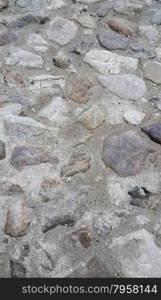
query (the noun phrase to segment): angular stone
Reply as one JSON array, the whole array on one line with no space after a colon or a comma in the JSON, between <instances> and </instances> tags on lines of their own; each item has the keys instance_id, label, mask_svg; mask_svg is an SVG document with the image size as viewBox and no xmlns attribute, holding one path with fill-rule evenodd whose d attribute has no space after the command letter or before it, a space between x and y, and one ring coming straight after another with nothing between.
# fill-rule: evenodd
<instances>
[{"instance_id":1,"label":"angular stone","mask_svg":"<svg viewBox=\"0 0 161 300\"><path fill-rule=\"evenodd\" d=\"M1 139L0 141L0 160L1 160L5 159L6 155L6 151L5 144Z\"/></svg>"},{"instance_id":2,"label":"angular stone","mask_svg":"<svg viewBox=\"0 0 161 300\"><path fill-rule=\"evenodd\" d=\"M94 17L91 16L88 11L85 11L83 10L79 12L74 15L72 19L74 20L82 26L82 27L90 29L93 29L97 27L97 25Z\"/></svg>"},{"instance_id":3,"label":"angular stone","mask_svg":"<svg viewBox=\"0 0 161 300\"><path fill-rule=\"evenodd\" d=\"M103 17L107 14L110 9L112 9L113 5L112 3L107 2L103 3L105 2L101 3L100 4L96 10L96 13L98 17Z\"/></svg>"},{"instance_id":4,"label":"angular stone","mask_svg":"<svg viewBox=\"0 0 161 300\"><path fill-rule=\"evenodd\" d=\"M6 221L4 229L4 231L6 234L16 238L25 235L27 232L27 228L28 226L31 222L31 217L29 213L29 209L27 208L25 203L24 200L19 199L15 201L13 201L11 202L8 208Z\"/></svg>"},{"instance_id":5,"label":"angular stone","mask_svg":"<svg viewBox=\"0 0 161 300\"><path fill-rule=\"evenodd\" d=\"M131 15L135 13L141 13L144 7L144 5L143 0L117 0L113 7L115 12L119 13L120 14L127 15Z\"/></svg>"},{"instance_id":6,"label":"angular stone","mask_svg":"<svg viewBox=\"0 0 161 300\"><path fill-rule=\"evenodd\" d=\"M136 110L129 110L123 115L125 116L123 116L126 122L132 125L139 125L141 123L145 116L145 114Z\"/></svg>"},{"instance_id":7,"label":"angular stone","mask_svg":"<svg viewBox=\"0 0 161 300\"><path fill-rule=\"evenodd\" d=\"M85 127L90 130L97 129L95 128L99 127L105 122L106 118L106 113L104 109L104 108L99 105L96 104L86 111L80 116L78 121Z\"/></svg>"},{"instance_id":8,"label":"angular stone","mask_svg":"<svg viewBox=\"0 0 161 300\"><path fill-rule=\"evenodd\" d=\"M70 99L79 104L84 104L88 102L92 93L92 88L94 85L94 81L89 77L85 76L79 77L81 76L74 78L70 81L68 88L67 86L67 94Z\"/></svg>"},{"instance_id":9,"label":"angular stone","mask_svg":"<svg viewBox=\"0 0 161 300\"><path fill-rule=\"evenodd\" d=\"M16 41L18 40L18 36L17 35L13 33L8 31L9 32L4 32L0 34L0 46L6 45Z\"/></svg>"},{"instance_id":10,"label":"angular stone","mask_svg":"<svg viewBox=\"0 0 161 300\"><path fill-rule=\"evenodd\" d=\"M129 40L125 37L121 36L120 34L116 33L115 32L111 30L103 29L98 35L98 39L101 45L102 46L107 49L110 50L123 50L127 49L129 42Z\"/></svg>"},{"instance_id":11,"label":"angular stone","mask_svg":"<svg viewBox=\"0 0 161 300\"><path fill-rule=\"evenodd\" d=\"M66 167L63 171L63 176L67 177L68 176L72 176L76 174L81 172L85 172L90 168L91 164L90 159L88 160L76 161L73 165Z\"/></svg>"},{"instance_id":12,"label":"angular stone","mask_svg":"<svg viewBox=\"0 0 161 300\"><path fill-rule=\"evenodd\" d=\"M90 47L92 46L93 42L91 39L91 36L90 39L88 35L87 38L85 35L82 39L75 43L74 48L73 46L72 52L74 52L74 53L83 55L84 54L88 51L89 51Z\"/></svg>"},{"instance_id":13,"label":"angular stone","mask_svg":"<svg viewBox=\"0 0 161 300\"><path fill-rule=\"evenodd\" d=\"M111 51L96 49L91 49L86 55L84 59L84 61L101 73L105 75L108 75L109 73L116 74L120 73L122 71L126 72L130 71L134 71L137 69L138 65L138 60L134 58L119 55L111 52Z\"/></svg>"},{"instance_id":14,"label":"angular stone","mask_svg":"<svg viewBox=\"0 0 161 300\"><path fill-rule=\"evenodd\" d=\"M126 36L130 36L134 35L135 31L134 29L134 25L131 22L121 18L114 17L114 18L108 20L107 25L108 23L109 27L119 33L121 33Z\"/></svg>"},{"instance_id":15,"label":"angular stone","mask_svg":"<svg viewBox=\"0 0 161 300\"><path fill-rule=\"evenodd\" d=\"M64 122L68 120L68 119L66 116L66 115L68 112L69 111L67 102L63 99L60 97L55 97L48 106L41 109L39 113L39 116L47 119L51 122L54 127L61 126Z\"/></svg>"},{"instance_id":16,"label":"angular stone","mask_svg":"<svg viewBox=\"0 0 161 300\"><path fill-rule=\"evenodd\" d=\"M46 163L49 162L49 155L46 153L45 153L43 149L39 147L18 146L17 146L15 147L14 147L10 161L11 165L16 169L20 171L27 166L33 165L37 165L42 163Z\"/></svg>"},{"instance_id":17,"label":"angular stone","mask_svg":"<svg viewBox=\"0 0 161 300\"><path fill-rule=\"evenodd\" d=\"M114 238L110 247L112 250L115 257L117 257L117 261L121 264L121 269L123 277L145 278L154 277L161 277L161 252L159 247L155 243L153 237L149 232L144 229L141 229L116 238Z\"/></svg>"},{"instance_id":18,"label":"angular stone","mask_svg":"<svg viewBox=\"0 0 161 300\"><path fill-rule=\"evenodd\" d=\"M23 105L24 107L26 106L30 106L34 105L34 101L31 99L25 98L19 95L16 96L12 95L1 94L0 97L0 104L11 103L15 103Z\"/></svg>"},{"instance_id":19,"label":"angular stone","mask_svg":"<svg viewBox=\"0 0 161 300\"><path fill-rule=\"evenodd\" d=\"M159 123L155 124L154 124L141 128L141 130L147 134L154 142L161 144L161 124Z\"/></svg>"},{"instance_id":20,"label":"angular stone","mask_svg":"<svg viewBox=\"0 0 161 300\"><path fill-rule=\"evenodd\" d=\"M146 78L154 82L154 83L161 84L161 63L154 61L150 62L150 61L146 63L145 63L143 67L144 73L145 78Z\"/></svg>"},{"instance_id":21,"label":"angular stone","mask_svg":"<svg viewBox=\"0 0 161 300\"><path fill-rule=\"evenodd\" d=\"M0 9L7 8L9 5L9 0L0 0Z\"/></svg>"},{"instance_id":22,"label":"angular stone","mask_svg":"<svg viewBox=\"0 0 161 300\"><path fill-rule=\"evenodd\" d=\"M37 122L31 118L18 116L11 115L7 115L5 116L1 115L0 118L0 122L3 122L3 125L6 132L9 136L15 136L19 138L30 138L33 136L37 136L42 134L45 132L46 128L44 125L38 122Z\"/></svg>"},{"instance_id":23,"label":"angular stone","mask_svg":"<svg viewBox=\"0 0 161 300\"><path fill-rule=\"evenodd\" d=\"M28 46L34 50L38 52L41 51L39 52L43 52L47 51L48 47L48 44L46 40L45 39L44 40L42 36L38 34L33 34L33 33L29 35L28 42Z\"/></svg>"},{"instance_id":24,"label":"angular stone","mask_svg":"<svg viewBox=\"0 0 161 300\"><path fill-rule=\"evenodd\" d=\"M30 77L29 79L30 83L29 90L34 93L38 95L42 92L42 93L46 92L50 93L54 93L56 87L59 87L63 89L65 85L65 78L62 76L57 75L57 76L49 74L42 74L44 75L39 75Z\"/></svg>"},{"instance_id":25,"label":"angular stone","mask_svg":"<svg viewBox=\"0 0 161 300\"><path fill-rule=\"evenodd\" d=\"M9 49L9 56L6 60L6 64L9 65L15 65L25 67L33 68L37 68L42 69L44 63L42 57L41 57L30 52L25 50L23 50L19 48L14 48L14 47Z\"/></svg>"},{"instance_id":26,"label":"angular stone","mask_svg":"<svg viewBox=\"0 0 161 300\"><path fill-rule=\"evenodd\" d=\"M102 156L102 159L106 167L108 167L115 171L119 176L127 177L128 176L133 176L139 173L141 170L146 158L150 151L145 140L136 132L132 130L128 130L117 135L107 136L104 141Z\"/></svg>"},{"instance_id":27,"label":"angular stone","mask_svg":"<svg viewBox=\"0 0 161 300\"><path fill-rule=\"evenodd\" d=\"M7 114L12 115L12 114L15 115L20 115L20 114L22 111L22 105L18 103L17 104L15 103L9 103L11 104L7 104L4 106L0 107L0 115L9 115Z\"/></svg>"},{"instance_id":28,"label":"angular stone","mask_svg":"<svg viewBox=\"0 0 161 300\"><path fill-rule=\"evenodd\" d=\"M66 45L75 37L77 30L77 26L72 22L62 17L55 17L50 23L47 33L48 39L62 46L65 45Z\"/></svg>"},{"instance_id":29,"label":"angular stone","mask_svg":"<svg viewBox=\"0 0 161 300\"><path fill-rule=\"evenodd\" d=\"M137 100L143 97L146 91L146 87L144 81L136 76L131 74L127 74L123 75L110 75L106 77L104 76L99 76L99 80L100 82L103 86L108 88L111 92L115 94L121 98L126 99Z\"/></svg>"}]
</instances>

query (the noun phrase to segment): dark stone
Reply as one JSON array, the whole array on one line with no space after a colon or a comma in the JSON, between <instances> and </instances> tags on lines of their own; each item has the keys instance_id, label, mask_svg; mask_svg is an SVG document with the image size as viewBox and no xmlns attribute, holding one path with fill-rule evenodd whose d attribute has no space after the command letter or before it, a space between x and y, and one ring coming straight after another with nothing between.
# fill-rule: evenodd
<instances>
[{"instance_id":1,"label":"dark stone","mask_svg":"<svg viewBox=\"0 0 161 300\"><path fill-rule=\"evenodd\" d=\"M15 262L11 260L10 262L11 274L11 278L25 278L26 276L26 271L22 263L16 262Z\"/></svg>"},{"instance_id":2,"label":"dark stone","mask_svg":"<svg viewBox=\"0 0 161 300\"><path fill-rule=\"evenodd\" d=\"M141 128L142 131L148 135L151 139L153 141L157 143L161 144L161 124L154 124Z\"/></svg>"},{"instance_id":3,"label":"dark stone","mask_svg":"<svg viewBox=\"0 0 161 300\"><path fill-rule=\"evenodd\" d=\"M4 142L0 140L0 160L1 160L5 159L6 155L6 151L5 144Z\"/></svg>"},{"instance_id":4,"label":"dark stone","mask_svg":"<svg viewBox=\"0 0 161 300\"><path fill-rule=\"evenodd\" d=\"M43 149L34 147L20 146L16 146L13 150L10 162L13 167L18 170L22 170L24 167L32 165L36 165L49 162L49 158L48 154L43 151Z\"/></svg>"},{"instance_id":5,"label":"dark stone","mask_svg":"<svg viewBox=\"0 0 161 300\"><path fill-rule=\"evenodd\" d=\"M0 46L6 45L16 41L18 40L18 36L15 34L11 32L3 32L5 33L1 33L0 36Z\"/></svg>"},{"instance_id":6,"label":"dark stone","mask_svg":"<svg viewBox=\"0 0 161 300\"><path fill-rule=\"evenodd\" d=\"M120 133L119 135L107 136L104 141L102 156L102 159L106 167L109 167L115 171L118 175L126 177L127 176L132 176L138 174L141 170L144 162L148 154L152 151L147 144L147 143L136 131L131 130Z\"/></svg>"},{"instance_id":7,"label":"dark stone","mask_svg":"<svg viewBox=\"0 0 161 300\"><path fill-rule=\"evenodd\" d=\"M148 50L144 48L135 46L131 46L129 49L133 54L133 55L135 58L146 59L154 58L156 56L154 52L150 50Z\"/></svg>"},{"instance_id":8,"label":"dark stone","mask_svg":"<svg viewBox=\"0 0 161 300\"><path fill-rule=\"evenodd\" d=\"M128 193L130 196L131 197L130 204L136 206L143 208L150 208L151 204L151 202L149 198L153 195L153 194L144 187L139 188L141 187L135 186L137 187L135 187L128 191Z\"/></svg>"},{"instance_id":9,"label":"dark stone","mask_svg":"<svg viewBox=\"0 0 161 300\"><path fill-rule=\"evenodd\" d=\"M63 215L65 216L60 216L52 218L53 219L48 219L47 223L43 226L42 231L44 233L48 232L48 231L53 229L57 227L58 226L65 226L65 225L70 227L74 226L75 222L74 218L72 216L68 215Z\"/></svg>"},{"instance_id":10,"label":"dark stone","mask_svg":"<svg viewBox=\"0 0 161 300\"><path fill-rule=\"evenodd\" d=\"M113 5L112 3L104 2L106 3L102 3L97 7L96 12L97 16L100 17L104 17L108 12L108 11L112 9Z\"/></svg>"}]
</instances>

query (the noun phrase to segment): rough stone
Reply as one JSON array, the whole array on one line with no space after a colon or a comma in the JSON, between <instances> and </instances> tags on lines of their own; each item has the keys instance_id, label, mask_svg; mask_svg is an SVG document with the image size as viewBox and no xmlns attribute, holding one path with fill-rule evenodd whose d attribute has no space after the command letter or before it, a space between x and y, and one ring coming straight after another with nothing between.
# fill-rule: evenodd
<instances>
[{"instance_id":1,"label":"rough stone","mask_svg":"<svg viewBox=\"0 0 161 300\"><path fill-rule=\"evenodd\" d=\"M85 127L90 130L96 129L96 128L100 126L105 122L106 118L106 113L104 109L104 108L99 105L94 105L82 114L79 118L79 122Z\"/></svg>"},{"instance_id":2,"label":"rough stone","mask_svg":"<svg viewBox=\"0 0 161 300\"><path fill-rule=\"evenodd\" d=\"M106 77L104 76L99 76L99 80L102 85L107 88L113 93L120 97L120 98L127 99L137 100L143 97L146 91L146 87L144 81L136 76L131 74L126 74L124 75L110 75Z\"/></svg>"},{"instance_id":3,"label":"rough stone","mask_svg":"<svg viewBox=\"0 0 161 300\"><path fill-rule=\"evenodd\" d=\"M18 36L17 35L13 33L8 31L9 32L4 32L0 34L0 46L3 46L9 44L18 40Z\"/></svg>"},{"instance_id":4,"label":"rough stone","mask_svg":"<svg viewBox=\"0 0 161 300\"><path fill-rule=\"evenodd\" d=\"M46 40L44 39L43 38L41 35L37 34L30 34L28 40L28 46L37 52L44 52L48 50L48 44Z\"/></svg>"},{"instance_id":5,"label":"rough stone","mask_svg":"<svg viewBox=\"0 0 161 300\"><path fill-rule=\"evenodd\" d=\"M73 165L66 167L63 171L63 176L67 177L68 176L73 176L73 175L81 172L85 172L90 168L91 164L90 160L83 160L81 161L76 161Z\"/></svg>"},{"instance_id":6,"label":"rough stone","mask_svg":"<svg viewBox=\"0 0 161 300\"><path fill-rule=\"evenodd\" d=\"M10 161L11 165L16 169L20 171L25 167L28 166L33 165L37 165L42 163L46 163L50 161L49 156L48 154L43 151L44 150L38 147L19 146L15 146L17 147L14 147Z\"/></svg>"},{"instance_id":7,"label":"rough stone","mask_svg":"<svg viewBox=\"0 0 161 300\"><path fill-rule=\"evenodd\" d=\"M159 124L153 124L142 128L142 131L146 133L154 142L161 144L161 124L157 123Z\"/></svg>"},{"instance_id":8,"label":"rough stone","mask_svg":"<svg viewBox=\"0 0 161 300\"><path fill-rule=\"evenodd\" d=\"M11 203L10 204L7 211L7 215L4 231L6 234L16 238L25 235L27 232L27 228L30 223L31 223L31 219L30 210L27 208L25 203L24 200L19 199L15 201L14 201Z\"/></svg>"},{"instance_id":9,"label":"rough stone","mask_svg":"<svg viewBox=\"0 0 161 300\"><path fill-rule=\"evenodd\" d=\"M141 13L144 7L144 1L140 0L118 0L114 5L113 7L116 12L120 14L127 15L133 15L135 13Z\"/></svg>"},{"instance_id":10,"label":"rough stone","mask_svg":"<svg viewBox=\"0 0 161 300\"><path fill-rule=\"evenodd\" d=\"M115 254L119 261L121 265L121 269L123 276L128 277L142 278L155 277L161 277L161 256L160 249L155 243L152 236L149 232L144 229L140 229L140 230L129 233L126 235L114 238L112 243L110 247Z\"/></svg>"},{"instance_id":11,"label":"rough stone","mask_svg":"<svg viewBox=\"0 0 161 300\"><path fill-rule=\"evenodd\" d=\"M138 60L134 58L119 55L106 50L92 49L86 54L84 61L101 73L105 75L108 75L109 73L116 74L120 73L120 71L123 71L127 73L129 71L134 71L137 69L138 65Z\"/></svg>"},{"instance_id":12,"label":"rough stone","mask_svg":"<svg viewBox=\"0 0 161 300\"><path fill-rule=\"evenodd\" d=\"M69 84L67 88L67 94L70 99L75 102L79 104L84 104L88 102L92 93L92 88L94 85L94 81L90 78L86 76L81 76L83 77L78 76L80 77L74 78L72 79Z\"/></svg>"},{"instance_id":13,"label":"rough stone","mask_svg":"<svg viewBox=\"0 0 161 300\"><path fill-rule=\"evenodd\" d=\"M106 137L104 141L102 156L102 159L106 167L109 167L115 171L118 175L126 177L129 176L133 176L137 174L141 171L142 168L146 158L150 151L147 145L147 142L136 132L132 130L128 130L117 135L109 136Z\"/></svg>"},{"instance_id":14,"label":"rough stone","mask_svg":"<svg viewBox=\"0 0 161 300\"><path fill-rule=\"evenodd\" d=\"M6 60L6 64L9 65L15 65L24 67L35 68L42 69L44 63L42 57L34 54L28 51L13 47L9 49L9 56Z\"/></svg>"}]
</instances>

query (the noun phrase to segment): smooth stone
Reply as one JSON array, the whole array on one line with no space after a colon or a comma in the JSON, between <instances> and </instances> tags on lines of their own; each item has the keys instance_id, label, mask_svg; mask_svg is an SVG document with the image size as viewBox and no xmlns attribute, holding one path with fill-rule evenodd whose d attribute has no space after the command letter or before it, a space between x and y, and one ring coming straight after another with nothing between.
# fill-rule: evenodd
<instances>
[{"instance_id":1,"label":"smooth stone","mask_svg":"<svg viewBox=\"0 0 161 300\"><path fill-rule=\"evenodd\" d=\"M106 119L106 113L104 109L104 108L97 104L93 106L86 111L80 116L78 121L85 127L89 130L92 130L98 128L96 127L100 127L105 121Z\"/></svg>"},{"instance_id":2,"label":"smooth stone","mask_svg":"<svg viewBox=\"0 0 161 300\"><path fill-rule=\"evenodd\" d=\"M115 33L115 32L111 30L103 29L98 35L98 39L101 45L102 46L107 49L110 50L126 50L128 46L129 42L129 39L120 35L121 34Z\"/></svg>"},{"instance_id":3,"label":"smooth stone","mask_svg":"<svg viewBox=\"0 0 161 300\"><path fill-rule=\"evenodd\" d=\"M0 46L6 45L16 41L18 40L18 36L17 35L13 33L8 31L9 32L4 32L0 34Z\"/></svg>"},{"instance_id":4,"label":"smooth stone","mask_svg":"<svg viewBox=\"0 0 161 300\"><path fill-rule=\"evenodd\" d=\"M127 15L133 15L135 13L140 13L142 12L145 5L144 6L143 0L117 0L114 4L113 9L114 7L114 11L120 14Z\"/></svg>"},{"instance_id":5,"label":"smooth stone","mask_svg":"<svg viewBox=\"0 0 161 300\"><path fill-rule=\"evenodd\" d=\"M25 235L27 232L27 228L28 226L31 222L30 210L26 207L25 201L21 199L17 199L19 200L13 201L11 202L8 208L7 213L6 224L5 222L4 232L8 235L15 238Z\"/></svg>"},{"instance_id":6,"label":"smooth stone","mask_svg":"<svg viewBox=\"0 0 161 300\"><path fill-rule=\"evenodd\" d=\"M138 133L132 130L128 130L117 135L107 136L104 141L102 156L102 159L106 167L110 168L114 171L120 176L126 177L130 176L134 176L140 172L142 168L146 158L150 152L149 147L148 149L147 143Z\"/></svg>"},{"instance_id":7,"label":"smooth stone","mask_svg":"<svg viewBox=\"0 0 161 300\"><path fill-rule=\"evenodd\" d=\"M13 48L9 48L8 52L9 54L8 58L6 60L6 65L15 65L24 67L35 68L42 69L44 64L42 57L34 54L28 51L19 48L11 47Z\"/></svg>"},{"instance_id":8,"label":"smooth stone","mask_svg":"<svg viewBox=\"0 0 161 300\"><path fill-rule=\"evenodd\" d=\"M102 85L107 88L113 93L121 98L125 99L138 100L143 97L146 91L146 88L145 83L143 80L136 76L131 74L126 74L124 75L110 75L106 77L104 76L99 76L99 80Z\"/></svg>"},{"instance_id":9,"label":"smooth stone","mask_svg":"<svg viewBox=\"0 0 161 300\"><path fill-rule=\"evenodd\" d=\"M20 115L22 111L22 105L18 103L10 103L5 105L4 104L1 108L0 106L0 115Z\"/></svg>"},{"instance_id":10,"label":"smooth stone","mask_svg":"<svg viewBox=\"0 0 161 300\"><path fill-rule=\"evenodd\" d=\"M19 171L28 166L41 164L42 163L47 163L50 161L49 156L47 153L45 153L43 149L39 147L18 146L15 146L12 152L12 155L10 159L10 162L13 167Z\"/></svg>"},{"instance_id":11,"label":"smooth stone","mask_svg":"<svg viewBox=\"0 0 161 300\"><path fill-rule=\"evenodd\" d=\"M49 19L48 15L43 12L36 12L31 14L17 15L10 15L6 17L4 17L4 25L5 23L7 27L14 28L22 28L31 24L33 24L37 23L41 25L46 23Z\"/></svg>"},{"instance_id":12,"label":"smooth stone","mask_svg":"<svg viewBox=\"0 0 161 300\"><path fill-rule=\"evenodd\" d=\"M112 9L113 5L112 3L106 2L104 3L99 3L101 4L97 7L96 12L97 16L100 17L104 17L108 12L108 11Z\"/></svg>"},{"instance_id":13,"label":"smooth stone","mask_svg":"<svg viewBox=\"0 0 161 300\"><path fill-rule=\"evenodd\" d=\"M161 124L157 123L158 124L154 124L141 128L141 130L145 133L155 142L161 144Z\"/></svg>"},{"instance_id":14,"label":"smooth stone","mask_svg":"<svg viewBox=\"0 0 161 300\"><path fill-rule=\"evenodd\" d=\"M48 39L60 45L61 46L66 45L71 42L71 41L75 36L77 32L77 27L73 22L61 17L56 16L50 23L47 32Z\"/></svg>"},{"instance_id":15,"label":"smooth stone","mask_svg":"<svg viewBox=\"0 0 161 300\"><path fill-rule=\"evenodd\" d=\"M161 84L161 63L154 61L150 62L145 63L143 67L144 75L145 78L150 80L155 83L160 84Z\"/></svg>"},{"instance_id":16,"label":"smooth stone","mask_svg":"<svg viewBox=\"0 0 161 300\"><path fill-rule=\"evenodd\" d=\"M84 61L101 73L105 75L108 75L109 73L116 74L120 73L122 71L126 72L130 71L134 71L137 69L138 65L138 60L134 58L125 56L123 56L110 52L112 51L96 49L91 49L86 55L84 59Z\"/></svg>"},{"instance_id":17,"label":"smooth stone","mask_svg":"<svg viewBox=\"0 0 161 300\"><path fill-rule=\"evenodd\" d=\"M45 5L44 0L16 0L15 3L15 5L20 7L23 8L32 9L30 10L35 9L44 9L45 7Z\"/></svg>"},{"instance_id":18,"label":"smooth stone","mask_svg":"<svg viewBox=\"0 0 161 300\"><path fill-rule=\"evenodd\" d=\"M145 116L145 114L136 110L128 110L123 116L126 122L132 125L139 125L141 123Z\"/></svg>"},{"instance_id":19,"label":"smooth stone","mask_svg":"<svg viewBox=\"0 0 161 300\"><path fill-rule=\"evenodd\" d=\"M6 149L5 144L1 139L0 141L0 160L1 160L5 159L6 155Z\"/></svg>"},{"instance_id":20,"label":"smooth stone","mask_svg":"<svg viewBox=\"0 0 161 300\"><path fill-rule=\"evenodd\" d=\"M110 28L117 32L122 34L128 37L131 36L133 36L135 32L134 27L134 26L131 22L121 18L114 17L114 18L108 20L107 24L108 24Z\"/></svg>"},{"instance_id":21,"label":"smooth stone","mask_svg":"<svg viewBox=\"0 0 161 300\"><path fill-rule=\"evenodd\" d=\"M158 26L159 25L161 25L161 10L159 9L153 9L149 11L149 20L151 24L154 24Z\"/></svg>"}]
</instances>

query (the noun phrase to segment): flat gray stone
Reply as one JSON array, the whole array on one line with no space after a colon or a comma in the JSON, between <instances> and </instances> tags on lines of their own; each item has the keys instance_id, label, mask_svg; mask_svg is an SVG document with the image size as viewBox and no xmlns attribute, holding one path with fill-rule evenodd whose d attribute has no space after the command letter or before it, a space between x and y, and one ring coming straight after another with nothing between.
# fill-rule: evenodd
<instances>
[{"instance_id":1,"label":"flat gray stone","mask_svg":"<svg viewBox=\"0 0 161 300\"><path fill-rule=\"evenodd\" d=\"M145 78L146 78L154 82L154 83L161 84L161 63L154 61L150 62L145 63L143 67L144 73Z\"/></svg>"},{"instance_id":2,"label":"flat gray stone","mask_svg":"<svg viewBox=\"0 0 161 300\"><path fill-rule=\"evenodd\" d=\"M62 46L67 44L71 42L71 41L75 36L77 31L77 27L73 22L66 19L62 17L55 17L50 23L47 33L48 39Z\"/></svg>"},{"instance_id":3,"label":"flat gray stone","mask_svg":"<svg viewBox=\"0 0 161 300\"><path fill-rule=\"evenodd\" d=\"M102 46L107 49L110 50L123 50L127 49L129 42L129 40L125 37L124 37L117 33L111 30L109 30L103 29L103 31L102 29L98 35L98 39L101 45Z\"/></svg>"},{"instance_id":4,"label":"flat gray stone","mask_svg":"<svg viewBox=\"0 0 161 300\"><path fill-rule=\"evenodd\" d=\"M104 76L99 76L99 80L102 85L107 88L113 93L120 97L121 98L129 99L133 100L137 100L143 97L146 91L146 87L144 81L138 77L134 75L130 74L126 74L124 75L110 75L106 77Z\"/></svg>"}]
</instances>

